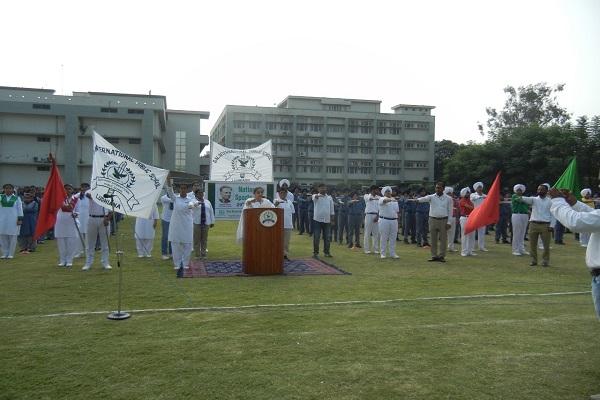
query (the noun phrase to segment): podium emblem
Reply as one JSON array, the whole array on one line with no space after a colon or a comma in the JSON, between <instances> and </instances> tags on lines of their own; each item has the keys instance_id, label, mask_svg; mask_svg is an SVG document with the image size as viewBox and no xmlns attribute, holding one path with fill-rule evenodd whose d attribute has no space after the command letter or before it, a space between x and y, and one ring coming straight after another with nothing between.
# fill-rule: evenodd
<instances>
[{"instance_id":1,"label":"podium emblem","mask_svg":"<svg viewBox=\"0 0 600 400\"><path fill-rule=\"evenodd\" d=\"M277 214L274 212L270 210L265 210L259 214L259 221L263 227L270 227L274 226L277 222Z\"/></svg>"}]
</instances>

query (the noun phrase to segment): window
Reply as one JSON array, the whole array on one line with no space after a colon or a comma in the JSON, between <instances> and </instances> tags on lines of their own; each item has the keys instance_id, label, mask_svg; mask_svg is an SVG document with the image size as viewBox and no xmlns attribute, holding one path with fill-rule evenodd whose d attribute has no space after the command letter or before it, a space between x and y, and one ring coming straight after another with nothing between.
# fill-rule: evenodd
<instances>
[{"instance_id":1,"label":"window","mask_svg":"<svg viewBox=\"0 0 600 400\"><path fill-rule=\"evenodd\" d=\"M343 111L345 107L342 105L327 105L327 110L332 111Z\"/></svg>"},{"instance_id":2,"label":"window","mask_svg":"<svg viewBox=\"0 0 600 400\"><path fill-rule=\"evenodd\" d=\"M32 107L34 109L44 109L48 110L52 107L48 104L33 104Z\"/></svg>"},{"instance_id":3,"label":"window","mask_svg":"<svg viewBox=\"0 0 600 400\"><path fill-rule=\"evenodd\" d=\"M141 144L141 139L139 138L130 138L128 141L129 144Z\"/></svg>"},{"instance_id":4,"label":"window","mask_svg":"<svg viewBox=\"0 0 600 400\"><path fill-rule=\"evenodd\" d=\"M343 167L341 166L327 166L326 171L328 173L340 174L343 173Z\"/></svg>"},{"instance_id":5,"label":"window","mask_svg":"<svg viewBox=\"0 0 600 400\"><path fill-rule=\"evenodd\" d=\"M249 128L254 129L260 129L261 122L259 121L248 121Z\"/></svg>"},{"instance_id":6,"label":"window","mask_svg":"<svg viewBox=\"0 0 600 400\"><path fill-rule=\"evenodd\" d=\"M344 132L344 125L328 125L327 128L327 132L334 133L339 133Z\"/></svg>"},{"instance_id":7,"label":"window","mask_svg":"<svg viewBox=\"0 0 600 400\"><path fill-rule=\"evenodd\" d=\"M234 120L234 128L241 129L246 127L244 121Z\"/></svg>"},{"instance_id":8,"label":"window","mask_svg":"<svg viewBox=\"0 0 600 400\"><path fill-rule=\"evenodd\" d=\"M144 110L142 109L128 109L128 114L144 114Z\"/></svg>"},{"instance_id":9,"label":"window","mask_svg":"<svg viewBox=\"0 0 600 400\"><path fill-rule=\"evenodd\" d=\"M119 138L109 137L105 137L105 138L109 143L114 144L118 144L119 142Z\"/></svg>"},{"instance_id":10,"label":"window","mask_svg":"<svg viewBox=\"0 0 600 400\"><path fill-rule=\"evenodd\" d=\"M37 166L37 171L50 171L50 167L48 166Z\"/></svg>"},{"instance_id":11,"label":"window","mask_svg":"<svg viewBox=\"0 0 600 400\"><path fill-rule=\"evenodd\" d=\"M343 151L344 146L338 145L327 145L327 152L330 153L342 153Z\"/></svg>"},{"instance_id":12,"label":"window","mask_svg":"<svg viewBox=\"0 0 600 400\"><path fill-rule=\"evenodd\" d=\"M185 170L186 166L186 131L176 131L175 146L175 169L181 171Z\"/></svg>"},{"instance_id":13,"label":"window","mask_svg":"<svg viewBox=\"0 0 600 400\"><path fill-rule=\"evenodd\" d=\"M101 107L101 112L106 113L117 113L118 111L118 109L117 108L109 107L103 107L102 109Z\"/></svg>"},{"instance_id":14,"label":"window","mask_svg":"<svg viewBox=\"0 0 600 400\"><path fill-rule=\"evenodd\" d=\"M37 137L37 142L50 142L51 140L51 138L49 137Z\"/></svg>"}]
</instances>

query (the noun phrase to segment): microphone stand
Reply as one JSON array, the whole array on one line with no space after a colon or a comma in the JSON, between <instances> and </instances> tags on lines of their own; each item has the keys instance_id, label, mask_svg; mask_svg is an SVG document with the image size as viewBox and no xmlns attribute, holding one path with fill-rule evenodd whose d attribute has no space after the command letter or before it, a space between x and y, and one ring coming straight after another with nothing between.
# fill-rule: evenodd
<instances>
[{"instance_id":1,"label":"microphone stand","mask_svg":"<svg viewBox=\"0 0 600 400\"><path fill-rule=\"evenodd\" d=\"M119 236L117 231L116 235L116 250L118 273L118 304L117 311L110 312L106 317L111 320L124 320L130 318L131 314L121 311L122 295L122 277L121 258L124 252L120 249ZM114 199L115 195L106 193L103 197L111 198L112 214L112 219L115 226L115 232L116 230L116 220L114 204ZM108 231L107 234L108 237Z\"/></svg>"}]
</instances>

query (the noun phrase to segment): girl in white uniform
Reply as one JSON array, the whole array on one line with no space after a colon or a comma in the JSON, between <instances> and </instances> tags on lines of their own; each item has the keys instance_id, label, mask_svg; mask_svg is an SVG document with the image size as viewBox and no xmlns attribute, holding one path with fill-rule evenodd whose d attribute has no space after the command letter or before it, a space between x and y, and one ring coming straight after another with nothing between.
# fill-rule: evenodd
<instances>
[{"instance_id":1,"label":"girl in white uniform","mask_svg":"<svg viewBox=\"0 0 600 400\"><path fill-rule=\"evenodd\" d=\"M193 244L193 216L192 209L200 203L196 199L187 196L188 188L188 184L181 184L179 188L179 195L175 195L173 191L171 179L168 179L167 194L173 203L173 210L169 226L168 238L172 246L172 250L174 269L178 269L182 267L188 270Z\"/></svg>"},{"instance_id":2,"label":"girl in white uniform","mask_svg":"<svg viewBox=\"0 0 600 400\"><path fill-rule=\"evenodd\" d=\"M11 259L13 258L23 217L23 212L22 201L14 192L14 188L12 184L5 184L3 187L4 193L0 194L0 259Z\"/></svg>"},{"instance_id":3,"label":"girl in white uniform","mask_svg":"<svg viewBox=\"0 0 600 400\"><path fill-rule=\"evenodd\" d=\"M398 218L399 208L397 200L391 196L392 191L391 187L387 186L381 189L383 197L381 197L378 202L379 208L378 230L380 235L380 256L382 259L386 258L386 247L390 258L400 258L396 254L395 247L398 228Z\"/></svg>"},{"instance_id":4,"label":"girl in white uniform","mask_svg":"<svg viewBox=\"0 0 600 400\"><path fill-rule=\"evenodd\" d=\"M149 218L143 218L137 217L135 225L135 236L137 253L139 258L145 257L149 258L151 256L155 234L155 230L158 223L159 217L158 209L155 205L152 209L151 214Z\"/></svg>"},{"instance_id":5,"label":"girl in white uniform","mask_svg":"<svg viewBox=\"0 0 600 400\"><path fill-rule=\"evenodd\" d=\"M73 187L66 183L64 186L67 196L57 214L56 222L54 228L54 235L57 242L59 257L59 261L58 266L63 267L72 267L73 259L80 251L81 244L78 235L77 227L78 221L76 220L78 208L76 209L79 198L73 197Z\"/></svg>"}]
</instances>

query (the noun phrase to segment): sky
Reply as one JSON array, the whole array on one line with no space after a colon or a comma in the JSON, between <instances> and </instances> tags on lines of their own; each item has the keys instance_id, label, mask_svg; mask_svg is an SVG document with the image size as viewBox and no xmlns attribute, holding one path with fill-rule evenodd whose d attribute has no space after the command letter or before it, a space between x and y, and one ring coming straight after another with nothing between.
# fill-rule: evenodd
<instances>
[{"instance_id":1,"label":"sky","mask_svg":"<svg viewBox=\"0 0 600 400\"><path fill-rule=\"evenodd\" d=\"M441 1L425 0L368 1L340 0L266 1L95 1L48 1L15 1L2 3L0 86L55 88L57 94L86 91L165 94L169 108L210 111L210 120L202 122L202 132L207 135L226 104L273 106L289 95L318 96L382 100L381 112L389 112L396 103L435 105L436 140L448 139L456 142L483 141L476 124L486 121L485 107L502 108L505 98L503 87L545 82L549 84L566 83L565 91L559 95L559 103L575 116L600 114L600 0Z\"/></svg>"}]
</instances>

